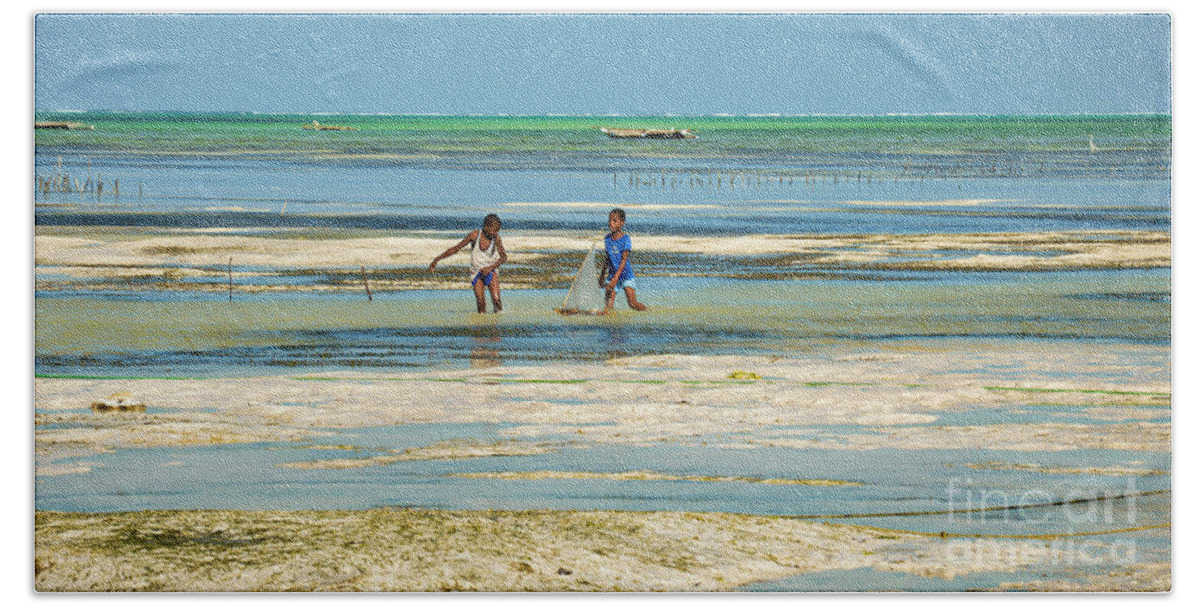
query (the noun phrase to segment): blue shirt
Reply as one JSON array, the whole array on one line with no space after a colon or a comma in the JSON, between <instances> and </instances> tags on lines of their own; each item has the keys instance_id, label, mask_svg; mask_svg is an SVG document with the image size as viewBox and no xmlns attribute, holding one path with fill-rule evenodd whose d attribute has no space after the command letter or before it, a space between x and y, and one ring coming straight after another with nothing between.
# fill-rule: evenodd
<instances>
[{"instance_id":1,"label":"blue shirt","mask_svg":"<svg viewBox=\"0 0 1200 608\"><path fill-rule=\"evenodd\" d=\"M630 235L626 233L619 239L613 240L611 234L605 236L604 241L606 255L610 273L614 273L621 263L622 252L631 252L632 248ZM631 260L627 260L626 264L621 274L618 278L618 282L623 282L634 277ZM611 274L609 278L611 281Z\"/></svg>"}]
</instances>

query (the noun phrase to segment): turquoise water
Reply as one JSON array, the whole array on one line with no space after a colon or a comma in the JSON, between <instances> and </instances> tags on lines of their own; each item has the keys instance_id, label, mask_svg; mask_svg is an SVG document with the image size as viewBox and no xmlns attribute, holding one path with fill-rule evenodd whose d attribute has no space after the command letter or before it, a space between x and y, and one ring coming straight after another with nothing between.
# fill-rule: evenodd
<instances>
[{"instance_id":1,"label":"turquoise water","mask_svg":"<svg viewBox=\"0 0 1200 608\"><path fill-rule=\"evenodd\" d=\"M504 424L413 424L393 427L338 430L316 441L322 445L355 445L363 451L291 449L267 449L257 444L125 450L77 459L98 465L88 474L37 478L38 509L81 511L111 511L135 509L349 509L395 506L458 509L586 509L719 511L771 515L807 515L938 510L979 505L983 492L990 492L990 504L1038 504L1062 499L1152 491L1171 487L1169 476L1095 476L962 468L962 463L1013 460L1012 452L979 450L857 450L777 448L729 449L691 445L564 447L549 454L457 460L412 461L352 469L308 470L274 466L291 462L371 456L374 449L414 449L436 441L467 437L486 443L506 439ZM846 519L835 522L932 532L1012 534L1097 530L1159 524L1169 520L1169 495L1139 497L1133 503L1119 499L1097 511L1091 506L1031 508L992 513ZM543 470L595 472L652 471L674 475L732 476L803 479L840 479L864 484L844 487L785 485L737 482L643 481L600 479L497 480L450 477L458 473ZM1022 452L1018 459L1049 465L1119 466L1137 458L1152 468L1170 469L1170 456L1117 450L1086 450L1061 452ZM271 444L275 448L307 444Z\"/></svg>"},{"instance_id":2,"label":"turquoise water","mask_svg":"<svg viewBox=\"0 0 1200 608\"><path fill-rule=\"evenodd\" d=\"M38 114L38 119L80 121L95 125L96 131L37 131L35 160L37 177L108 183L99 195L55 192L36 195L38 225L273 226L403 229L457 229L473 227L484 213L499 212L510 229L590 229L604 226L603 209L528 205L532 203L594 203L656 206L636 211L629 230L644 233L813 233L1021 231L1077 229L1170 229L1171 119L1166 116L998 117L465 117L133 114ZM592 127L599 126L674 126L699 131L698 140L643 140L610 139ZM358 131L305 131L300 126L311 121L359 127ZM903 207L864 208L859 202L905 202ZM946 201L987 201L954 206ZM1089 134L1099 148L1090 152Z\"/></svg>"},{"instance_id":3,"label":"turquoise water","mask_svg":"<svg viewBox=\"0 0 1200 608\"><path fill-rule=\"evenodd\" d=\"M390 235L410 230L471 230L485 213L499 212L510 231L602 230L608 205L627 205L632 235L805 234L1038 232L1064 230L1170 230L1170 117L460 117L74 114L38 116L94 123L96 131L36 131L37 173L110 180L109 194L52 193L35 196L38 226L189 228L234 228L248 234L285 227L321 234L347 229ZM559 299L559 284L508 295L505 319L482 334L463 313L471 303L458 292L384 293L370 306L354 297L312 295L304 290L328 279L319 273L261 280L298 288L287 296L240 296L230 309L218 295L76 289L38 292L38 373L208 374L269 372L278 368L468 366L472 350L495 351L506 364L545 359L600 361L614 353L651 354L682 348L691 352L794 352L811 339L869 340L914 337L988 337L1169 342L1170 276L1167 270L1038 273L828 272L797 281L740 280L735 270L701 281L673 278L671 274L713 274L702 256L678 256L663 264L641 266L644 298L655 306L653 315L612 324L560 319L548 312ZM684 126L702 134L696 141L614 141L590 126ZM94 324L135 319L141 341L128 346ZM184 309L203 326L220 325L208 339L171 322ZM353 125L361 131L311 132L299 126L316 118L327 124ZM1100 142L1098 152L1088 152L1087 135ZM260 321L282 310L287 321Z\"/></svg>"},{"instance_id":4,"label":"turquoise water","mask_svg":"<svg viewBox=\"0 0 1200 608\"><path fill-rule=\"evenodd\" d=\"M837 154L989 154L1012 152L1086 152L1089 134L1107 151L1142 152L1148 158L1170 152L1171 118L1163 115L1104 116L885 116L850 117L640 116L461 116L61 113L38 113L34 119L83 122L96 126L95 131L38 131L35 142L41 148L148 153L253 153L323 157L424 152L448 156L455 152L483 157L513 153L572 153L627 162L650 156L686 159L767 157L806 153ZM598 137L596 127L685 128L700 135L698 139L685 141L623 140ZM327 125L351 126L358 131L306 131L299 128L315 119Z\"/></svg>"},{"instance_id":5,"label":"turquoise water","mask_svg":"<svg viewBox=\"0 0 1200 608\"><path fill-rule=\"evenodd\" d=\"M38 227L227 228L252 235L289 227L312 236L468 230L495 211L514 234L544 230L600 232L609 206L628 207L630 234L704 235L1045 232L1064 230L1171 230L1171 118L1166 116L961 117L480 117L80 114L38 114L37 119L94 123L96 131L36 131L35 177L104 181L102 193L34 191ZM506 292L503 316L479 318L468 291L408 290L362 295L316 293L321 275L264 278L295 289L283 293L226 295L200 291L108 290L102 284L36 292L35 370L41 376L218 378L354 371L403 373L604 361L617 357L664 354L805 356L889 345L1063 347L1130 353L1115 363L1070 373L965 362L962 374L1008 381L1112 385L1171 377L1171 269L1035 272L839 271L765 280L730 269L704 276L711 258L681 256L643 267L638 296L652 311L604 318L561 317L551 311L566 293L560 284ZM567 447L549 454L452 461L415 461L349 470L299 470L275 464L348 454L254 444L123 450L64 461L96 464L89 473L38 477L36 508L81 511L190 508L291 509L405 506L444 508L689 510L791 515L946 508L948 480L968 478L978 492L1045 488L1056 495L1170 488L1168 475L1110 477L962 468L963 463L1014 460L1071 468L1135 466L1170 471L1171 454L1107 450L1017 453L949 450L817 450L781 448L730 450L695 445ZM838 521L935 532L1028 533L1126 526L1075 520L1069 511L1054 509L949 521L943 516ZM960 590L1041 576L1031 571L948 580L862 571L798 577L745 590ZM481 471L625 471L641 469L670 474L849 479L864 486L830 487L653 481L465 479L448 475ZM400 450L449 439L503 440L505 425L435 424L334 431L320 442ZM1014 407L940 413L933 426L1063 421L1047 412ZM694 141L636 141L607 139L592 126L688 128L701 135ZM1129 526L1169 522L1169 496L1143 499ZM1170 559L1169 529L1137 537L1140 561ZM361 130L312 132L299 127L314 120ZM833 434L870 430L846 425L809 431ZM38 281L55 279L54 269L41 268ZM1150 422L1170 421L1165 407Z\"/></svg>"},{"instance_id":6,"label":"turquoise water","mask_svg":"<svg viewBox=\"0 0 1200 608\"><path fill-rule=\"evenodd\" d=\"M288 228L315 235L473 229L485 213L498 212L511 232L601 231L609 206L626 205L635 246L639 235L979 233L1111 230L1171 230L1170 116L684 117L502 117L85 113L37 115L37 119L78 121L95 125L95 131L36 131L37 175L109 182L106 192L37 192L34 223L41 226L234 229L247 234ZM498 352L498 361L601 360L615 353L644 354L674 350L793 353L809 340L971 337L1169 343L1170 270L1009 273L843 271L797 274L802 282L741 278L737 269L714 270L705 256L677 256L640 267L644 297L656 312L615 324L560 319L549 313L565 284L509 293L504 319L486 332L473 326L467 294L423 291L381 294L371 305L348 296L317 296L304 289L331 280L319 272L261 279L261 283L293 286L295 294L242 296L229 307L219 295L75 288L38 292L38 373L211 374L268 372L281 367L462 367L474 349ZM611 140L592 126L688 127L701 135L693 141ZM105 322L135 324L140 342L125 345ZM300 128L314 119L361 130L314 132ZM173 322L185 309L209 332L204 335ZM676 278L677 274L709 276L705 281ZM39 280L56 279L47 267Z\"/></svg>"}]
</instances>

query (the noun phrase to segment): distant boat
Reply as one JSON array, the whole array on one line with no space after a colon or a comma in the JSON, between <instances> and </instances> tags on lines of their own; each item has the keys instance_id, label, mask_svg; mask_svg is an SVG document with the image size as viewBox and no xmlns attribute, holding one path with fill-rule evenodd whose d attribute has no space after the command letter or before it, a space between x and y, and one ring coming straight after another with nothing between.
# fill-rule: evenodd
<instances>
[{"instance_id":1,"label":"distant boat","mask_svg":"<svg viewBox=\"0 0 1200 608\"><path fill-rule=\"evenodd\" d=\"M358 131L359 129L354 127L329 125L321 125L317 120L313 120L311 124L307 124L303 125L303 129L307 130L326 131L324 130L345 131Z\"/></svg>"},{"instance_id":2,"label":"distant boat","mask_svg":"<svg viewBox=\"0 0 1200 608\"><path fill-rule=\"evenodd\" d=\"M632 138L655 139L694 139L698 137L687 129L638 129L618 128L598 127L600 131L612 138Z\"/></svg>"},{"instance_id":3,"label":"distant boat","mask_svg":"<svg viewBox=\"0 0 1200 608\"><path fill-rule=\"evenodd\" d=\"M1094 142L1093 136L1089 134L1089 149L1090 153L1096 153L1099 149Z\"/></svg>"},{"instance_id":4,"label":"distant boat","mask_svg":"<svg viewBox=\"0 0 1200 608\"><path fill-rule=\"evenodd\" d=\"M73 130L94 130L95 126L82 123L74 122L44 121L35 121L35 129L50 129Z\"/></svg>"}]
</instances>

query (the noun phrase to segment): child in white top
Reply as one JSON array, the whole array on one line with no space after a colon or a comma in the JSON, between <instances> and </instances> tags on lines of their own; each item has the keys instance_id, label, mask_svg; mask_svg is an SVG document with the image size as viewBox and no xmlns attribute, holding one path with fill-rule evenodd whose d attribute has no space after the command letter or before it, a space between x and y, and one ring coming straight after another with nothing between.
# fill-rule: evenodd
<instances>
[{"instance_id":1,"label":"child in white top","mask_svg":"<svg viewBox=\"0 0 1200 608\"><path fill-rule=\"evenodd\" d=\"M430 271L434 271L438 262L456 253L466 246L471 245L471 269L470 280L476 299L478 313L486 313L486 303L484 293L485 286L490 288L493 311L497 313L502 311L498 273L498 269L507 259L506 253L498 233L501 227L501 221L497 215L489 214L484 219L482 229L472 231L456 245L448 249L432 261L429 267Z\"/></svg>"}]
</instances>

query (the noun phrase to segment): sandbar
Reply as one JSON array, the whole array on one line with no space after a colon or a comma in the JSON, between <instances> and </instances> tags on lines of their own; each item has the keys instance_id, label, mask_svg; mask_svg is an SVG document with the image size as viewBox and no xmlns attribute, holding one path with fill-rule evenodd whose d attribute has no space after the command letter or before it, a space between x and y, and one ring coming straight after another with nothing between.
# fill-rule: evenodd
<instances>
[{"instance_id":1,"label":"sandbar","mask_svg":"<svg viewBox=\"0 0 1200 608\"><path fill-rule=\"evenodd\" d=\"M728 513L579 511L476 511L373 509L356 511L155 511L98 514L38 512L35 527L35 584L37 591L186 591L199 592L304 591L732 591L743 585L811 572L867 568L949 579L980 571L1011 571L1057 560L1078 559L1079 549L1051 551L1044 541L976 539L967 553L954 541L860 527ZM1140 584L1145 589L1164 590L1170 587L1170 569L1157 569ZM981 553L1006 557L992 561L972 558Z\"/></svg>"},{"instance_id":2,"label":"sandbar","mask_svg":"<svg viewBox=\"0 0 1200 608\"><path fill-rule=\"evenodd\" d=\"M37 289L56 290L84 287L126 290L222 291L231 278L240 291L361 291L365 274L376 291L461 288L468 260L462 255L447 259L435 273L426 269L433 257L463 237L457 233L412 232L393 235L379 232L333 231L312 239L284 229L257 234L239 234L204 231L68 227L44 227L35 232ZM714 268L736 268L736 277L799 278L819 273L863 271L1040 271L1171 267L1171 236L1167 231L1097 231L966 234L878 234L832 235L776 234L736 236L637 235L635 252L640 276L711 276ZM550 232L502 234L510 259L503 271L507 287L517 289L567 286L586 250L601 234ZM302 283L263 280L310 278Z\"/></svg>"}]
</instances>

